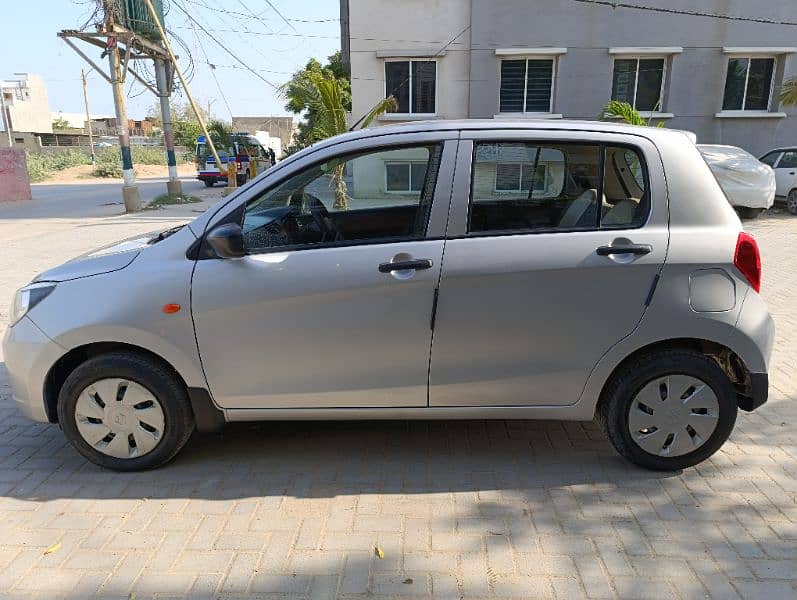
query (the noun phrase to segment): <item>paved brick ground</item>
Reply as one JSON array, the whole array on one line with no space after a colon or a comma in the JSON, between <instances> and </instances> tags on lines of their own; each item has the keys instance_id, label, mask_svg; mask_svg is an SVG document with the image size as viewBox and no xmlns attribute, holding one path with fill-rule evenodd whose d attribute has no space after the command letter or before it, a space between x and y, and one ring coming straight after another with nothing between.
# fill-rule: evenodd
<instances>
[{"instance_id":1,"label":"paved brick ground","mask_svg":"<svg viewBox=\"0 0 797 600\"><path fill-rule=\"evenodd\" d=\"M776 213L749 226L759 237L765 258L764 292L778 325L770 403L754 415L741 414L732 440L706 464L679 474L656 474L636 469L618 459L595 425L535 422L276 424L231 427L222 435L195 436L174 464L155 472L127 475L102 471L86 463L67 446L58 428L32 424L18 417L11 406L6 376L0 371L0 598L170 597L364 598L368 597L665 598L797 598L797 408L797 303L797 219ZM52 220L0 223L5 248L0 258L0 301L42 267L108 239L158 226L136 217L81 222Z\"/></svg>"}]
</instances>

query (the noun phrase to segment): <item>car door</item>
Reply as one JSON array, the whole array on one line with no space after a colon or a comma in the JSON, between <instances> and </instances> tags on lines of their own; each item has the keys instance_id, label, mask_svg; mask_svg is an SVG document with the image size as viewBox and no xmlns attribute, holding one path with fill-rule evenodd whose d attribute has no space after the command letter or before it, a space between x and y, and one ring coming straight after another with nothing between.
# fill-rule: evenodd
<instances>
[{"instance_id":1,"label":"car door","mask_svg":"<svg viewBox=\"0 0 797 600\"><path fill-rule=\"evenodd\" d=\"M784 152L776 164L775 171L777 186L776 196L787 197L791 191L797 187L797 151L793 150L789 150Z\"/></svg>"},{"instance_id":2,"label":"car door","mask_svg":"<svg viewBox=\"0 0 797 600\"><path fill-rule=\"evenodd\" d=\"M216 222L234 221L242 224L247 255L237 260L198 259L193 279L192 306L199 351L211 393L220 407L241 409L371 407L426 407L431 333L430 323L443 252L443 231L447 215L456 146L455 133L382 136L370 146L351 142L312 154L287 174L264 178L264 188Z\"/></svg>"},{"instance_id":3,"label":"car door","mask_svg":"<svg viewBox=\"0 0 797 600\"><path fill-rule=\"evenodd\" d=\"M573 140L568 132L527 131L462 133L438 302L430 371L430 406L558 406L576 403L592 368L609 348L634 330L644 313L666 255L668 243L667 201L662 166L654 145L640 137L579 132Z\"/></svg>"}]
</instances>

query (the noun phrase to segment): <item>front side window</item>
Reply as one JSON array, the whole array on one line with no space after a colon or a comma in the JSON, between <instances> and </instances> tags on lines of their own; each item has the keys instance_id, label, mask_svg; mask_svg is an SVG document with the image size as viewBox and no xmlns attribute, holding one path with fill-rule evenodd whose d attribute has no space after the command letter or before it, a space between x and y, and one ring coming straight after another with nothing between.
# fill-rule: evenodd
<instances>
[{"instance_id":1,"label":"front side window","mask_svg":"<svg viewBox=\"0 0 797 600\"><path fill-rule=\"evenodd\" d=\"M614 68L612 88L612 99L627 103L639 111L662 111L662 105L665 65L665 60L661 58L624 58L614 60Z\"/></svg>"},{"instance_id":2,"label":"front side window","mask_svg":"<svg viewBox=\"0 0 797 600\"><path fill-rule=\"evenodd\" d=\"M423 60L421 61L389 61L385 63L386 97L392 96L396 99L398 106L395 112L405 114L434 114L436 110L436 62L432 60Z\"/></svg>"},{"instance_id":3,"label":"front side window","mask_svg":"<svg viewBox=\"0 0 797 600\"><path fill-rule=\"evenodd\" d=\"M503 113L527 112L534 113L547 113L552 111L552 98L554 75L554 59L523 59L519 60L501 60L501 77L499 110Z\"/></svg>"},{"instance_id":4,"label":"front side window","mask_svg":"<svg viewBox=\"0 0 797 600\"><path fill-rule=\"evenodd\" d=\"M729 59L724 94L722 110L727 111L765 111L769 109L775 63L775 58L763 58L735 57Z\"/></svg>"},{"instance_id":5,"label":"front side window","mask_svg":"<svg viewBox=\"0 0 797 600\"><path fill-rule=\"evenodd\" d=\"M781 154L781 151L773 151L760 158L761 162L770 166L770 167L774 167L774 166Z\"/></svg>"},{"instance_id":6,"label":"front side window","mask_svg":"<svg viewBox=\"0 0 797 600\"><path fill-rule=\"evenodd\" d=\"M649 194L644 163L637 151L626 147L571 143L479 142L475 148L468 229L470 234L638 227L644 222L649 211Z\"/></svg>"},{"instance_id":7,"label":"front side window","mask_svg":"<svg viewBox=\"0 0 797 600\"><path fill-rule=\"evenodd\" d=\"M246 207L242 226L247 252L254 253L283 249L419 239L424 237L436 183L442 146L435 144L375 150L365 153L342 156L308 168L250 201Z\"/></svg>"}]
</instances>

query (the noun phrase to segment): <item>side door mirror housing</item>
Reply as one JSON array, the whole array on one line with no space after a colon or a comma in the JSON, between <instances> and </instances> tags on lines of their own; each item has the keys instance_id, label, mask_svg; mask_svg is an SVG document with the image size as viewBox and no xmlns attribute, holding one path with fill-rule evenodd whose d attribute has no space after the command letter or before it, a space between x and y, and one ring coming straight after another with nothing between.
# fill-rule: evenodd
<instances>
[{"instance_id":1,"label":"side door mirror housing","mask_svg":"<svg viewBox=\"0 0 797 600\"><path fill-rule=\"evenodd\" d=\"M243 233L241 226L236 223L228 223L216 227L207 234L206 239L208 243L219 257L225 259L240 258L246 255Z\"/></svg>"}]
</instances>

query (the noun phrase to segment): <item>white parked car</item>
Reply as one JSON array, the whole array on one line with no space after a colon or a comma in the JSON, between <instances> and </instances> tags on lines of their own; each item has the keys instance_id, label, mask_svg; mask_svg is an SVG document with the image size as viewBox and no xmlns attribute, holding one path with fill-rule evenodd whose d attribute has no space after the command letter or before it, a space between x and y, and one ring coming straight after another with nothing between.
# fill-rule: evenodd
<instances>
[{"instance_id":1,"label":"white parked car","mask_svg":"<svg viewBox=\"0 0 797 600\"><path fill-rule=\"evenodd\" d=\"M776 185L775 174L772 168L741 148L724 145L697 145L698 148L714 174L732 206L742 218L751 219L758 217L760 213L772 206L774 202Z\"/></svg>"},{"instance_id":2,"label":"white parked car","mask_svg":"<svg viewBox=\"0 0 797 600\"><path fill-rule=\"evenodd\" d=\"M783 148L773 150L764 155L760 160L774 169L777 184L776 195L777 200L785 202L788 210L791 214L797 214L797 148Z\"/></svg>"}]
</instances>

